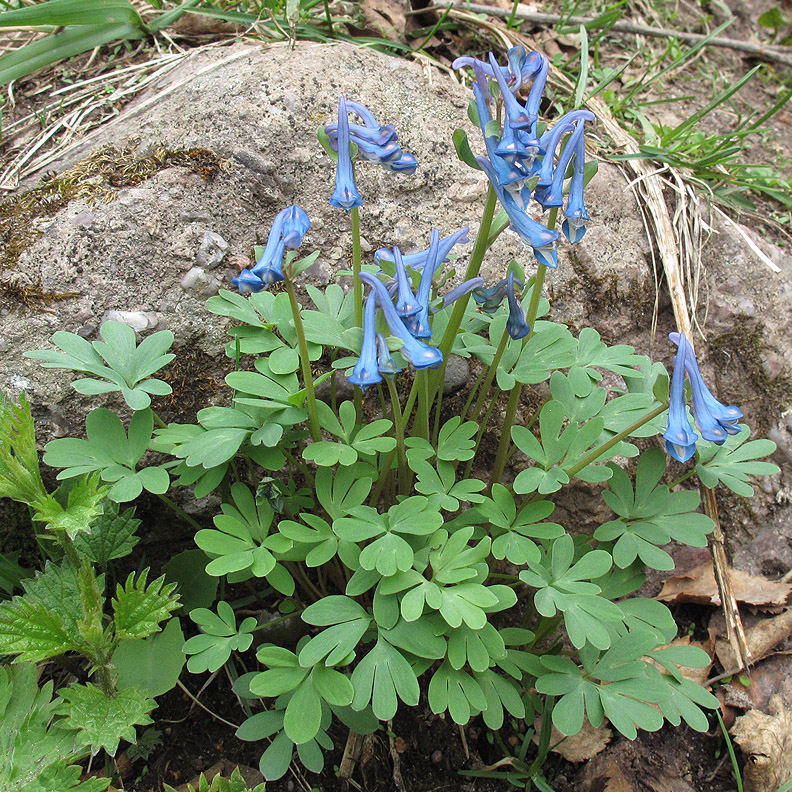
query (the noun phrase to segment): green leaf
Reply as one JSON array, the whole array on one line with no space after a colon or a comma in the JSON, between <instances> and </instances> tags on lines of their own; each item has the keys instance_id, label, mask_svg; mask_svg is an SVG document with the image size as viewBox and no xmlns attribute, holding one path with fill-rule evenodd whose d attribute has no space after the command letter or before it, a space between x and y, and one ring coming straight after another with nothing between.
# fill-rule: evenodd
<instances>
[{"instance_id":1,"label":"green leaf","mask_svg":"<svg viewBox=\"0 0 792 792\"><path fill-rule=\"evenodd\" d=\"M186 666L193 673L200 673L207 670L213 672L219 669L228 659L233 651L247 651L254 640L252 634L257 625L255 617L246 617L237 629L234 611L228 603L222 601L217 604L217 613L201 608L191 610L190 617L204 632L189 639L184 645L182 651L190 656Z\"/></svg>"},{"instance_id":2,"label":"green leaf","mask_svg":"<svg viewBox=\"0 0 792 792\"><path fill-rule=\"evenodd\" d=\"M15 26L56 26L105 24L113 22L127 22L140 24L141 20L135 8L126 0L51 0L45 5L19 8L3 12L0 16L0 27Z\"/></svg>"},{"instance_id":3,"label":"green leaf","mask_svg":"<svg viewBox=\"0 0 792 792\"><path fill-rule=\"evenodd\" d=\"M100 328L102 340L89 343L75 334L59 331L53 335L53 341L65 354L40 350L28 353L24 356L43 360L46 368L65 368L92 374L101 378L102 382L92 383L88 380L77 380L74 386L80 392L87 394L120 391L129 406L134 410L144 410L150 406L150 394L167 395L172 392L171 387L161 380L149 380L152 374L172 361L176 355L166 353L173 343L174 337L172 332L165 330L154 333L137 345L135 331L123 322L107 321ZM72 2L78 0L50 0L47 7L60 2ZM0 74L2 69L2 58L0 58Z\"/></svg>"},{"instance_id":4,"label":"green leaf","mask_svg":"<svg viewBox=\"0 0 792 792\"><path fill-rule=\"evenodd\" d=\"M352 599L338 595L330 595L309 606L302 614L302 619L309 624L329 627L311 638L302 648L299 654L299 664L304 667L311 667L323 661L326 666L333 666L343 662L355 649L371 623L371 617L365 609Z\"/></svg>"},{"instance_id":5,"label":"green leaf","mask_svg":"<svg viewBox=\"0 0 792 792\"><path fill-rule=\"evenodd\" d=\"M158 623L168 618L171 611L178 607L178 596L173 594L175 583L166 584L164 575L147 585L147 569L135 577L135 573L130 573L124 586L119 583L116 588L116 595L112 602L114 613L115 634L118 639L142 638L160 630Z\"/></svg>"},{"instance_id":6,"label":"green leaf","mask_svg":"<svg viewBox=\"0 0 792 792\"><path fill-rule=\"evenodd\" d=\"M428 688L428 698L430 707L434 713L439 714L448 711L454 721L461 725L466 724L472 716L486 709L487 703L485 695L476 679L464 671L454 669L447 660L437 669L433 675Z\"/></svg>"},{"instance_id":7,"label":"green leaf","mask_svg":"<svg viewBox=\"0 0 792 792\"><path fill-rule=\"evenodd\" d=\"M130 508L120 512L118 504L111 501L105 501L102 512L90 525L90 531L78 534L74 540L75 548L80 555L93 563L105 566L109 561L129 555L140 539L134 535L141 521L135 518L135 508Z\"/></svg>"},{"instance_id":8,"label":"green leaf","mask_svg":"<svg viewBox=\"0 0 792 792\"><path fill-rule=\"evenodd\" d=\"M478 429L477 423L473 421L461 422L460 416L454 416L445 423L440 430L438 437L437 459L451 461L465 461L471 459L475 452L475 436Z\"/></svg>"},{"instance_id":9,"label":"green leaf","mask_svg":"<svg viewBox=\"0 0 792 792\"><path fill-rule=\"evenodd\" d=\"M154 701L137 688L132 687L120 691L112 698L107 697L98 687L89 683L85 685L77 685L61 690L58 694L67 702L61 707L65 717L64 726L79 731L79 738L86 744L90 745L92 753L96 753L103 748L112 756L116 755L120 738L135 744L136 740L135 725L147 725L153 722L148 714L156 705Z\"/></svg>"},{"instance_id":10,"label":"green leaf","mask_svg":"<svg viewBox=\"0 0 792 792\"><path fill-rule=\"evenodd\" d=\"M100 478L98 474L79 476L68 490L66 509L55 497L50 496L36 504L34 517L36 521L45 522L49 530L64 530L73 541L78 535L90 532L92 523L103 513L105 497L109 488L100 484Z\"/></svg>"},{"instance_id":11,"label":"green leaf","mask_svg":"<svg viewBox=\"0 0 792 792\"><path fill-rule=\"evenodd\" d=\"M24 393L20 394L20 402L17 406L0 391L0 497L6 497L30 505L46 499L48 494L41 478L33 418Z\"/></svg>"},{"instance_id":12,"label":"green leaf","mask_svg":"<svg viewBox=\"0 0 792 792\"><path fill-rule=\"evenodd\" d=\"M177 584L174 593L179 595L179 604L188 615L194 608L208 608L214 603L218 588L218 578L208 575L205 571L207 559L206 554L199 549L185 550L173 556L162 568L167 581Z\"/></svg>"},{"instance_id":13,"label":"green leaf","mask_svg":"<svg viewBox=\"0 0 792 792\"><path fill-rule=\"evenodd\" d=\"M152 698L163 694L175 687L187 658L182 651L185 640L178 617L172 618L161 632L143 639L122 640L112 656L112 662L118 673L117 687L121 690L128 688L138 688Z\"/></svg>"},{"instance_id":14,"label":"green leaf","mask_svg":"<svg viewBox=\"0 0 792 792\"><path fill-rule=\"evenodd\" d=\"M374 648L361 660L353 671L351 679L355 692L352 707L358 711L370 703L375 716L381 720L390 720L396 712L399 698L410 707L418 705L420 690L417 678L410 664L397 648L390 644L380 636Z\"/></svg>"},{"instance_id":15,"label":"green leaf","mask_svg":"<svg viewBox=\"0 0 792 792\"><path fill-rule=\"evenodd\" d=\"M104 576L95 577L91 570L76 570L70 566L58 567L48 562L45 567L35 578L23 581L24 595L14 597L10 602L0 603L0 652L7 654L18 654L21 660L38 661L69 651L75 651L91 656L103 639L102 632L101 591L104 585Z\"/></svg>"},{"instance_id":16,"label":"green leaf","mask_svg":"<svg viewBox=\"0 0 792 792\"><path fill-rule=\"evenodd\" d=\"M565 326L548 322L536 322L535 333L527 341L514 368L511 373L517 381L526 384L536 384L549 378L552 371L573 365L575 358L576 340Z\"/></svg>"},{"instance_id":17,"label":"green leaf","mask_svg":"<svg viewBox=\"0 0 792 792\"><path fill-rule=\"evenodd\" d=\"M458 158L473 169L481 170L470 147L467 134L463 129L455 129L452 135L452 138Z\"/></svg>"},{"instance_id":18,"label":"green leaf","mask_svg":"<svg viewBox=\"0 0 792 792\"><path fill-rule=\"evenodd\" d=\"M312 678L310 676L302 681L294 692L288 703L284 718L284 729L288 737L296 744L304 743L314 738L318 732L321 725L322 711L321 698L314 688Z\"/></svg>"},{"instance_id":19,"label":"green leaf","mask_svg":"<svg viewBox=\"0 0 792 792\"><path fill-rule=\"evenodd\" d=\"M754 493L753 487L749 485L750 476L761 475L775 475L781 470L776 465L768 462L754 461L776 452L776 444L767 439L749 440L750 433L747 426L742 426L742 431L735 435L730 435L721 447L711 443L703 443L698 447L699 455L699 462L696 466L696 472L703 484L711 488L720 482L737 494L746 497L751 497Z\"/></svg>"}]
</instances>

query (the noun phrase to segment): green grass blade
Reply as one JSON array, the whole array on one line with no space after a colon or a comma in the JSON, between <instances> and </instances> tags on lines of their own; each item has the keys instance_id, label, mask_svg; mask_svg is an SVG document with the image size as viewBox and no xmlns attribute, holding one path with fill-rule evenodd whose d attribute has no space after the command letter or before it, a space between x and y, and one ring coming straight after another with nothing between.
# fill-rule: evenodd
<instances>
[{"instance_id":1,"label":"green grass blade","mask_svg":"<svg viewBox=\"0 0 792 792\"><path fill-rule=\"evenodd\" d=\"M49 0L39 4L0 13L0 27L19 26L47 26L96 25L123 22L142 25L142 21L138 13L128 0Z\"/></svg>"},{"instance_id":2,"label":"green grass blade","mask_svg":"<svg viewBox=\"0 0 792 792\"><path fill-rule=\"evenodd\" d=\"M5 85L14 80L21 79L43 67L118 40L142 38L144 34L140 27L127 23L120 24L70 27L61 32L33 42L4 55L0 56L0 85Z\"/></svg>"},{"instance_id":3,"label":"green grass blade","mask_svg":"<svg viewBox=\"0 0 792 792\"><path fill-rule=\"evenodd\" d=\"M720 713L717 709L715 712L722 732L724 736L732 767L735 776L737 787L737 792L743 792L743 785L739 766L736 757L731 739Z\"/></svg>"},{"instance_id":4,"label":"green grass blade","mask_svg":"<svg viewBox=\"0 0 792 792\"><path fill-rule=\"evenodd\" d=\"M636 52L619 68L606 76L598 83L586 97L584 103L596 96L609 85L621 76L621 75L632 63L640 53Z\"/></svg>"},{"instance_id":5,"label":"green grass blade","mask_svg":"<svg viewBox=\"0 0 792 792\"><path fill-rule=\"evenodd\" d=\"M191 8L199 3L202 0L186 0L178 6L165 12L157 17L149 24L149 28L152 32L156 32L165 27L172 24L176 21L186 12Z\"/></svg>"},{"instance_id":6,"label":"green grass blade","mask_svg":"<svg viewBox=\"0 0 792 792\"><path fill-rule=\"evenodd\" d=\"M693 127L707 114L727 100L752 78L755 73L763 66L757 65L733 85L723 91L712 99L710 103L697 111L687 119L663 136L662 141L665 146L687 133L687 131Z\"/></svg>"},{"instance_id":7,"label":"green grass blade","mask_svg":"<svg viewBox=\"0 0 792 792\"><path fill-rule=\"evenodd\" d=\"M583 101L583 96L587 85L589 69L589 49L588 34L584 25L580 25L581 46L580 57L580 70L578 79L575 90L573 109L581 108Z\"/></svg>"}]
</instances>

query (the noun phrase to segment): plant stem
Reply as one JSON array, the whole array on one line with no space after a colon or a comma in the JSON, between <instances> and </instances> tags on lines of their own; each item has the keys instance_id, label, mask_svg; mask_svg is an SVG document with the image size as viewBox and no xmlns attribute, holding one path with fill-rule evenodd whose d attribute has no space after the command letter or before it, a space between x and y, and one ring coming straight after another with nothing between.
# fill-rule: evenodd
<instances>
[{"instance_id":1,"label":"plant stem","mask_svg":"<svg viewBox=\"0 0 792 792\"><path fill-rule=\"evenodd\" d=\"M385 376L389 391L396 443L396 449L398 460L398 470L399 490L400 494L406 495L409 485L407 477L408 470L406 460L404 437L404 423L397 389L395 385L393 376Z\"/></svg>"},{"instance_id":2,"label":"plant stem","mask_svg":"<svg viewBox=\"0 0 792 792\"><path fill-rule=\"evenodd\" d=\"M478 420L482 408L497 371L498 366L508 343L509 336L505 326L502 337L491 364L487 369L485 378L480 390L475 404L469 417L474 421Z\"/></svg>"},{"instance_id":3,"label":"plant stem","mask_svg":"<svg viewBox=\"0 0 792 792\"><path fill-rule=\"evenodd\" d=\"M497 203L497 196L492 185L489 185L486 202L473 250L463 281L466 281L478 276L482 262L488 246L490 229ZM471 295L467 294L456 301L452 314L440 345L440 349L443 355L443 360L438 372L431 378L432 394L432 403L435 394L444 381L448 357L461 324Z\"/></svg>"},{"instance_id":4,"label":"plant stem","mask_svg":"<svg viewBox=\"0 0 792 792\"><path fill-rule=\"evenodd\" d=\"M159 499L164 503L189 524L197 530L201 530L202 526L192 517L188 514L172 500L164 494L158 494Z\"/></svg>"},{"instance_id":5,"label":"plant stem","mask_svg":"<svg viewBox=\"0 0 792 792\"><path fill-rule=\"evenodd\" d=\"M422 437L430 442L429 416L430 406L430 395L429 372L425 369L415 373L415 382L418 383L418 407L415 425L417 435Z\"/></svg>"},{"instance_id":6,"label":"plant stem","mask_svg":"<svg viewBox=\"0 0 792 792\"><path fill-rule=\"evenodd\" d=\"M299 350L300 364L306 392L306 398L308 413L309 428L311 436L314 442L318 442L321 438L320 428L313 379L304 330L300 312L300 307L297 301L293 283L290 277L286 277L284 281L287 292L289 296Z\"/></svg>"},{"instance_id":7,"label":"plant stem","mask_svg":"<svg viewBox=\"0 0 792 792\"><path fill-rule=\"evenodd\" d=\"M353 282L353 298L355 325L362 328L363 324L363 283L359 276L362 268L362 257L360 235L359 207L354 207L350 212L352 231L352 260ZM356 423L361 423L362 415L362 390L356 386L353 391L353 401L356 413Z\"/></svg>"},{"instance_id":8,"label":"plant stem","mask_svg":"<svg viewBox=\"0 0 792 792\"><path fill-rule=\"evenodd\" d=\"M668 407L668 403L663 403L612 437L600 446L587 453L580 461L565 471L570 478L576 474L588 465L595 461L605 452L627 437L635 431L664 412Z\"/></svg>"},{"instance_id":9,"label":"plant stem","mask_svg":"<svg viewBox=\"0 0 792 792\"><path fill-rule=\"evenodd\" d=\"M490 489L494 483L500 482L508 455L511 442L511 430L518 407L522 391L522 383L516 383L511 390L503 423L495 461L490 481ZM547 267L539 262L535 280L532 288L530 300L526 315L526 320L531 329L529 334L522 340L523 347L534 334L535 322ZM550 215L548 227L552 228L557 210L553 209Z\"/></svg>"},{"instance_id":10,"label":"plant stem","mask_svg":"<svg viewBox=\"0 0 792 792\"><path fill-rule=\"evenodd\" d=\"M470 458L467 463L462 478L463 480L468 479L471 473L482 438L488 424L490 418L501 392L496 386L496 392L490 401L486 411L479 425L474 447L475 451L474 456Z\"/></svg>"}]
</instances>

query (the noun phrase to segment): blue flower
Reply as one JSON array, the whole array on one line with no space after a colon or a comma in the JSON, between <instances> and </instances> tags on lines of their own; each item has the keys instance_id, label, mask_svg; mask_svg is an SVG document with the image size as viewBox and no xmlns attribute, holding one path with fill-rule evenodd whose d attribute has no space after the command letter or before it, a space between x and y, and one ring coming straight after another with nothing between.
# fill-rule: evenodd
<instances>
[{"instance_id":1,"label":"blue flower","mask_svg":"<svg viewBox=\"0 0 792 792\"><path fill-rule=\"evenodd\" d=\"M587 110L576 110L568 113L557 120L553 127L545 132L539 139L540 145L544 150L544 154L540 164L534 166L532 175L539 175L537 186L548 186L552 184L555 167L555 153L563 135L574 130L575 126L580 122L594 120L594 114Z\"/></svg>"},{"instance_id":2,"label":"blue flower","mask_svg":"<svg viewBox=\"0 0 792 792\"><path fill-rule=\"evenodd\" d=\"M443 358L442 354L438 348L429 346L412 336L399 315L390 299L386 288L379 279L367 272L360 272L359 277L375 291L392 334L401 340L403 344L399 351L415 369L436 368L442 363Z\"/></svg>"},{"instance_id":3,"label":"blue flower","mask_svg":"<svg viewBox=\"0 0 792 792\"><path fill-rule=\"evenodd\" d=\"M402 259L401 253L398 247L394 247L393 251L395 259L396 280L397 288L396 310L402 318L411 316L419 312L421 308L420 304L413 293L408 275Z\"/></svg>"},{"instance_id":4,"label":"blue flower","mask_svg":"<svg viewBox=\"0 0 792 792\"><path fill-rule=\"evenodd\" d=\"M551 183L537 188L534 194L534 199L542 205L544 209L563 206L563 191L566 172L570 162L577 150L578 141L583 141L584 124L579 122L567 139L565 147L554 168Z\"/></svg>"},{"instance_id":5,"label":"blue flower","mask_svg":"<svg viewBox=\"0 0 792 792\"><path fill-rule=\"evenodd\" d=\"M725 406L713 396L703 380L693 351L684 334L672 333L668 336L679 348L677 359L684 348L684 364L691 386L693 414L697 426L703 438L719 445L725 442L728 434L735 434L742 429L736 424L744 415L737 406Z\"/></svg>"},{"instance_id":6,"label":"blue flower","mask_svg":"<svg viewBox=\"0 0 792 792\"><path fill-rule=\"evenodd\" d=\"M506 295L509 284L509 278L504 278L493 286L488 288L477 288L473 290L473 298L479 306L482 311L486 313L494 313L501 304ZM523 284L520 280L515 280L521 290L523 288Z\"/></svg>"},{"instance_id":7,"label":"blue flower","mask_svg":"<svg viewBox=\"0 0 792 792\"><path fill-rule=\"evenodd\" d=\"M501 71L498 67L494 55L490 52L489 60L500 89L501 96L510 126L514 129L531 129L537 118L531 118L527 112L525 107L521 105L509 88L508 84Z\"/></svg>"},{"instance_id":8,"label":"blue flower","mask_svg":"<svg viewBox=\"0 0 792 792\"><path fill-rule=\"evenodd\" d=\"M465 67L479 67L489 78L497 79L498 71L507 82L510 91L516 94L525 85L529 82L540 82L537 91L540 96L544 89L549 61L537 51L527 54L525 48L521 46L514 46L507 52L508 66L503 67L468 56L460 57L453 61L452 68L456 70Z\"/></svg>"},{"instance_id":9,"label":"blue flower","mask_svg":"<svg viewBox=\"0 0 792 792\"><path fill-rule=\"evenodd\" d=\"M348 378L349 383L360 386L363 393L368 386L381 382L383 378L379 370L377 352L376 329L376 306L377 298L375 292L371 290L366 301L364 313L363 328L363 340L359 359L352 374Z\"/></svg>"},{"instance_id":10,"label":"blue flower","mask_svg":"<svg viewBox=\"0 0 792 792\"><path fill-rule=\"evenodd\" d=\"M468 233L468 227L464 227L453 234L452 234L440 240L439 249L439 263L447 262L447 257L454 245L458 243L465 243L469 242ZM430 251L427 249L417 253L402 255L402 259L405 266L410 268L415 271L423 267L428 257ZM387 248L381 248L374 252L374 260L379 264L384 260L393 263L394 257L393 252Z\"/></svg>"},{"instance_id":11,"label":"blue flower","mask_svg":"<svg viewBox=\"0 0 792 792\"><path fill-rule=\"evenodd\" d=\"M329 204L348 210L361 206L363 202L361 196L356 187L354 179L354 172L350 154L350 137L348 119L345 99L342 95L339 100L337 133L338 137L338 160L336 174L336 186Z\"/></svg>"},{"instance_id":12,"label":"blue flower","mask_svg":"<svg viewBox=\"0 0 792 792\"><path fill-rule=\"evenodd\" d=\"M675 361L670 391L667 428L663 435L667 452L674 458L681 462L687 462L695 453L698 435L692 431L688 417L684 395L684 387L686 354L690 348L686 341L679 348Z\"/></svg>"},{"instance_id":13,"label":"blue flower","mask_svg":"<svg viewBox=\"0 0 792 792\"><path fill-rule=\"evenodd\" d=\"M509 316L507 322L507 331L512 339L520 339L525 337L530 334L531 329L526 320L526 314L522 307L518 301L515 292L515 280L513 272L510 272L507 279L507 294L509 306Z\"/></svg>"},{"instance_id":14,"label":"blue flower","mask_svg":"<svg viewBox=\"0 0 792 792\"><path fill-rule=\"evenodd\" d=\"M453 288L442 297L443 301L440 307L432 309L432 314L447 307L460 298L471 292L474 292L483 285L485 281L482 277L477 276Z\"/></svg>"},{"instance_id":15,"label":"blue flower","mask_svg":"<svg viewBox=\"0 0 792 792\"><path fill-rule=\"evenodd\" d=\"M439 254L440 239L438 230L433 229L431 233L430 244L426 261L421 274L421 279L416 298L419 310L404 323L415 338L430 338L432 333L429 322L429 302L431 295L431 288L434 275L440 265L441 261ZM399 249L395 248L394 252Z\"/></svg>"},{"instance_id":16,"label":"blue flower","mask_svg":"<svg viewBox=\"0 0 792 792\"><path fill-rule=\"evenodd\" d=\"M311 227L310 219L305 211L299 207L294 205L283 210L279 215L283 215L282 233L285 245L288 249L297 249L302 243L304 236Z\"/></svg>"},{"instance_id":17,"label":"blue flower","mask_svg":"<svg viewBox=\"0 0 792 792\"><path fill-rule=\"evenodd\" d=\"M492 120L488 101L489 91L483 71L478 65L474 64L476 78L473 87L474 96L479 120L488 156L495 174L494 180L499 186L524 181L528 175L527 171L516 161L512 162L513 157L507 159L497 153L498 141L496 134L487 134L487 126Z\"/></svg>"},{"instance_id":18,"label":"blue flower","mask_svg":"<svg viewBox=\"0 0 792 792\"><path fill-rule=\"evenodd\" d=\"M486 173L499 199L511 222L511 228L526 242L534 249L534 253L538 261L546 266L553 268L557 267L557 254L555 248L555 243L558 237L558 232L549 229L530 218L520 205L516 201L510 192L504 189L499 183L491 162L486 157L477 157L476 161Z\"/></svg>"},{"instance_id":19,"label":"blue flower","mask_svg":"<svg viewBox=\"0 0 792 792\"><path fill-rule=\"evenodd\" d=\"M585 140L582 135L577 142L574 155L574 169L570 183L567 203L564 213L565 220L562 225L562 230L570 243L576 243L580 241L586 232L585 221L590 219L586 210L583 197L585 174Z\"/></svg>"},{"instance_id":20,"label":"blue flower","mask_svg":"<svg viewBox=\"0 0 792 792\"><path fill-rule=\"evenodd\" d=\"M398 173L405 173L408 175L412 175L416 170L418 166L416 156L410 153L404 152L403 151L402 156L395 160L383 163L384 166L388 169Z\"/></svg>"},{"instance_id":21,"label":"blue flower","mask_svg":"<svg viewBox=\"0 0 792 792\"><path fill-rule=\"evenodd\" d=\"M241 294L257 293L265 289L266 285L261 278L256 275L250 270L246 268L242 270L238 276L232 279L232 284L238 288Z\"/></svg>"}]
</instances>

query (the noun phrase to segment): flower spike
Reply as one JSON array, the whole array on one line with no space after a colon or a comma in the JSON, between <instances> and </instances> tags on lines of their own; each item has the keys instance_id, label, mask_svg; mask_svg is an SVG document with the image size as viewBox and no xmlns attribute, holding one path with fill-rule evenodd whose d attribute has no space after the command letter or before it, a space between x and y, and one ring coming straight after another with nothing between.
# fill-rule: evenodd
<instances>
[{"instance_id":1,"label":"flower spike","mask_svg":"<svg viewBox=\"0 0 792 792\"><path fill-rule=\"evenodd\" d=\"M554 170L551 184L537 188L534 194L534 199L546 209L563 206L563 191L566 172L571 159L576 154L578 141L583 140L584 126L583 122L578 122L568 138L564 149L559 158Z\"/></svg>"},{"instance_id":2,"label":"flower spike","mask_svg":"<svg viewBox=\"0 0 792 792\"><path fill-rule=\"evenodd\" d=\"M348 119L345 100L342 95L339 100L338 117L338 160L336 174L336 185L335 190L330 200L331 205L349 210L361 206L363 202L355 184L353 167L350 154L350 137Z\"/></svg>"},{"instance_id":3,"label":"flower spike","mask_svg":"<svg viewBox=\"0 0 792 792\"><path fill-rule=\"evenodd\" d=\"M397 246L393 250L395 263L397 290L396 309L399 315L403 318L417 314L421 308L420 303L412 291L411 284L404 265L400 250Z\"/></svg>"},{"instance_id":4,"label":"flower spike","mask_svg":"<svg viewBox=\"0 0 792 792\"><path fill-rule=\"evenodd\" d=\"M405 323L415 338L431 338L431 329L429 323L429 303L431 296L431 288L434 275L441 263L439 253L440 239L438 230L432 229L431 238L427 261L422 271L420 283L416 297L420 310Z\"/></svg>"},{"instance_id":5,"label":"flower spike","mask_svg":"<svg viewBox=\"0 0 792 792\"><path fill-rule=\"evenodd\" d=\"M377 298L374 291L370 291L365 304L363 327L363 340L359 359L352 374L347 378L350 383L360 386L363 393L368 386L381 382L383 378L379 370L377 355L376 328L376 306Z\"/></svg>"},{"instance_id":6,"label":"flower spike","mask_svg":"<svg viewBox=\"0 0 792 792\"><path fill-rule=\"evenodd\" d=\"M724 405L713 396L703 380L693 351L684 334L672 333L668 336L680 349L685 348L685 367L691 386L694 419L703 438L720 445L725 441L728 434L735 434L742 430L736 423L744 416L738 407Z\"/></svg>"},{"instance_id":7,"label":"flower spike","mask_svg":"<svg viewBox=\"0 0 792 792\"><path fill-rule=\"evenodd\" d=\"M675 361L670 391L667 428L663 435L667 452L674 458L681 462L687 462L695 453L698 436L691 428L687 413L684 395L685 361L689 345L685 343L680 345Z\"/></svg>"},{"instance_id":8,"label":"flower spike","mask_svg":"<svg viewBox=\"0 0 792 792\"><path fill-rule=\"evenodd\" d=\"M464 227L456 232L440 240L439 253L439 263L445 262L449 253L455 244L469 242L468 231L469 233L469 227ZM409 267L415 271L423 267L429 255L429 249L416 253L402 255L402 259L405 266ZM379 264L384 260L394 262L393 252L387 248L381 248L374 252L374 260Z\"/></svg>"},{"instance_id":9,"label":"flower spike","mask_svg":"<svg viewBox=\"0 0 792 792\"><path fill-rule=\"evenodd\" d=\"M374 289L392 334L402 340L403 344L399 351L410 363L415 369L436 368L441 364L443 359L442 354L438 348L429 346L414 338L405 326L389 297L387 290L379 279L367 272L362 272L358 275L362 281Z\"/></svg>"},{"instance_id":10,"label":"flower spike","mask_svg":"<svg viewBox=\"0 0 792 792\"><path fill-rule=\"evenodd\" d=\"M585 222L590 219L585 207L583 194L585 177L585 140L582 134L577 142L574 157L574 170L570 182L568 199L564 214L565 219L562 224L562 230L570 243L576 243L580 241L586 232Z\"/></svg>"}]
</instances>

